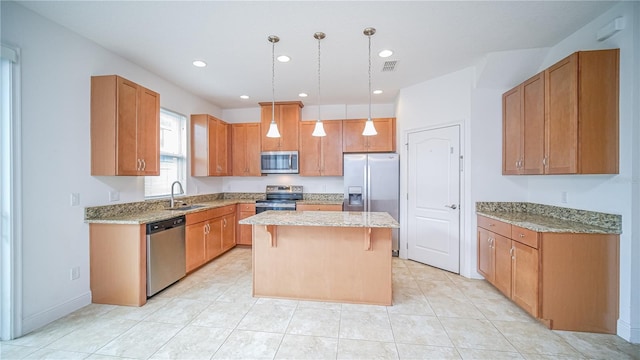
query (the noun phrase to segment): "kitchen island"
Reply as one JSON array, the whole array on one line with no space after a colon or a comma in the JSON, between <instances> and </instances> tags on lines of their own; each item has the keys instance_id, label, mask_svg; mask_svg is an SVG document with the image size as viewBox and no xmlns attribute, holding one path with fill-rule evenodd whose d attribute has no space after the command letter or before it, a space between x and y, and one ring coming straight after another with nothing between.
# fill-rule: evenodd
<instances>
[{"instance_id":1,"label":"kitchen island","mask_svg":"<svg viewBox=\"0 0 640 360\"><path fill-rule=\"evenodd\" d=\"M392 229L400 226L388 213L380 212L293 211L267 211L240 221L240 224L253 224L253 296L384 305L392 305Z\"/></svg>"}]
</instances>

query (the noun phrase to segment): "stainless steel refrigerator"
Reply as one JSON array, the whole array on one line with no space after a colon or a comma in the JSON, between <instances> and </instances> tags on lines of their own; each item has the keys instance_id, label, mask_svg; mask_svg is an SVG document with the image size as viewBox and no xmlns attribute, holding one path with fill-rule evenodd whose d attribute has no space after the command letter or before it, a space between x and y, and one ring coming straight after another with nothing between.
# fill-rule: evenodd
<instances>
[{"instance_id":1,"label":"stainless steel refrigerator","mask_svg":"<svg viewBox=\"0 0 640 360\"><path fill-rule=\"evenodd\" d=\"M344 192L343 211L349 211L387 212L397 221L399 221L399 155L395 153L359 153L357 154L345 154L343 163L344 169ZM394 228L392 234L393 238L392 243L393 255L397 256L399 247L399 230Z\"/></svg>"}]
</instances>

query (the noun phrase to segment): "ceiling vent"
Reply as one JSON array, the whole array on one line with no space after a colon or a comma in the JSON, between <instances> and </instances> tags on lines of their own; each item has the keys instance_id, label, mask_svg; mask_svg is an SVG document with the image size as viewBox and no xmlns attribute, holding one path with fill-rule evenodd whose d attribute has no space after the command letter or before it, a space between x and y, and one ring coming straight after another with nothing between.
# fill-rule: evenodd
<instances>
[{"instance_id":1,"label":"ceiling vent","mask_svg":"<svg viewBox=\"0 0 640 360\"><path fill-rule=\"evenodd\" d=\"M392 60L394 61L385 61L382 70L382 72L388 72L395 71L395 68L397 64L397 60Z\"/></svg>"}]
</instances>

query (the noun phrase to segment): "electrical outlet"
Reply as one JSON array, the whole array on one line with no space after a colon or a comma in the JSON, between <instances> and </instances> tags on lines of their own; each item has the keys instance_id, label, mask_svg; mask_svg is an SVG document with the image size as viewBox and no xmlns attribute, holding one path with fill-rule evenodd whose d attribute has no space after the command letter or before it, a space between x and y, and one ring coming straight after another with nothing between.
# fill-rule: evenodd
<instances>
[{"instance_id":1,"label":"electrical outlet","mask_svg":"<svg viewBox=\"0 0 640 360\"><path fill-rule=\"evenodd\" d=\"M71 193L70 200L71 207L72 206L78 206L80 203L80 194L78 193Z\"/></svg>"},{"instance_id":2,"label":"electrical outlet","mask_svg":"<svg viewBox=\"0 0 640 360\"><path fill-rule=\"evenodd\" d=\"M76 280L80 278L80 267L73 267L70 272L70 276L71 280Z\"/></svg>"},{"instance_id":3,"label":"electrical outlet","mask_svg":"<svg viewBox=\"0 0 640 360\"><path fill-rule=\"evenodd\" d=\"M568 201L568 193L566 191L562 191L561 194L561 202L563 203L567 203Z\"/></svg>"},{"instance_id":4,"label":"electrical outlet","mask_svg":"<svg viewBox=\"0 0 640 360\"><path fill-rule=\"evenodd\" d=\"M118 191L109 191L109 201L114 202L119 200L119 195L120 195Z\"/></svg>"}]
</instances>

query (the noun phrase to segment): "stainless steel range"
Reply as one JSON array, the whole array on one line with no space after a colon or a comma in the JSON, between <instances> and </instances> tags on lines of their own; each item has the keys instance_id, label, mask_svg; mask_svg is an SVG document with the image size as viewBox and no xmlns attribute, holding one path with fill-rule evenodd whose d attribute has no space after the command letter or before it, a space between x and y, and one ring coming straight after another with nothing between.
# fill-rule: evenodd
<instances>
[{"instance_id":1,"label":"stainless steel range","mask_svg":"<svg viewBox=\"0 0 640 360\"><path fill-rule=\"evenodd\" d=\"M266 200L256 200L256 214L269 210L290 211L296 211L296 201L303 199L303 186L295 185L268 185L266 188Z\"/></svg>"}]
</instances>

